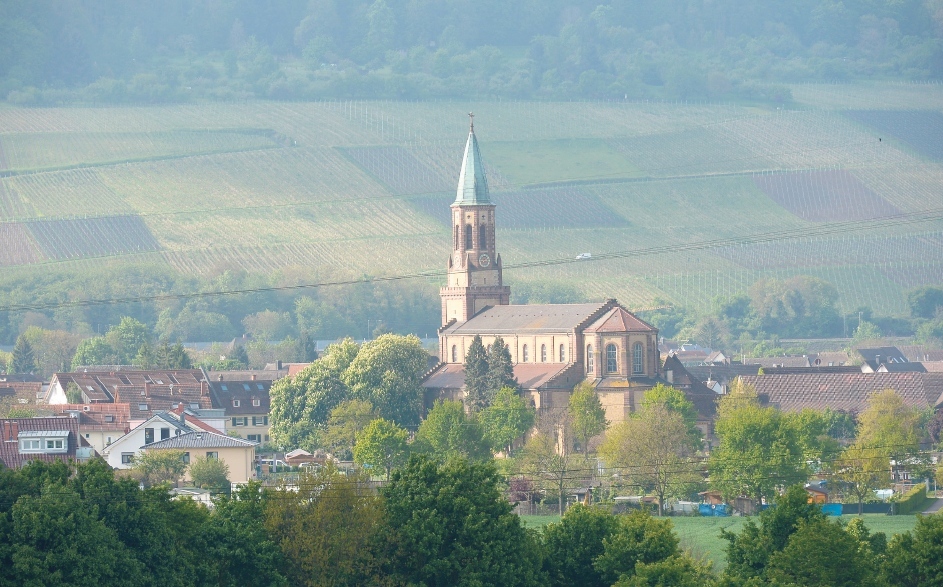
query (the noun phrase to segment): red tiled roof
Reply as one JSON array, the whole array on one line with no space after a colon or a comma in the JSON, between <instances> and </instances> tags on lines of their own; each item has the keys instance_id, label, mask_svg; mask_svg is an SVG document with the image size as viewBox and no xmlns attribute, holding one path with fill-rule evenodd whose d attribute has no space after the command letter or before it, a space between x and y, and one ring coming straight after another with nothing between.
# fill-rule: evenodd
<instances>
[{"instance_id":1,"label":"red tiled roof","mask_svg":"<svg viewBox=\"0 0 943 587\"><path fill-rule=\"evenodd\" d=\"M25 461L40 460L51 462L58 460L64 460L75 459L77 444L79 437L78 428L79 424L78 419L70 417L40 417L30 418L0 419L0 461L9 468L20 468ZM20 454L19 449L20 444L18 438L19 433L26 431L69 431L67 452L55 454L34 453Z\"/></svg>"},{"instance_id":2,"label":"red tiled roof","mask_svg":"<svg viewBox=\"0 0 943 587\"><path fill-rule=\"evenodd\" d=\"M514 375L520 385L523 389L536 389L548 383L556 376L567 370L570 365L549 363L519 363L514 366ZM460 389L464 386L465 374L463 364L443 364L425 378L422 384L423 388L440 389Z\"/></svg>"},{"instance_id":3,"label":"red tiled roof","mask_svg":"<svg viewBox=\"0 0 943 587\"><path fill-rule=\"evenodd\" d=\"M130 407L128 403L96 403L94 404L67 404L54 406L56 416L71 416L70 412L79 412L79 427L81 431L87 430L91 431L118 430L129 431ZM108 421L107 416L111 416L112 420Z\"/></svg>"},{"instance_id":4,"label":"red tiled roof","mask_svg":"<svg viewBox=\"0 0 943 587\"><path fill-rule=\"evenodd\" d=\"M221 431L190 414L186 414L185 420L188 426L215 433L223 433ZM169 412L179 416L185 412L187 408L182 405L170 411Z\"/></svg>"},{"instance_id":5,"label":"red tiled roof","mask_svg":"<svg viewBox=\"0 0 943 587\"><path fill-rule=\"evenodd\" d=\"M619 306L617 306L609 311L603 316L586 328L586 332L652 332L657 330L655 328Z\"/></svg>"},{"instance_id":6,"label":"red tiled roof","mask_svg":"<svg viewBox=\"0 0 943 587\"><path fill-rule=\"evenodd\" d=\"M866 409L868 397L873 393L891 388L898 393L907 405L923 409L937 405L943 392L943 375L932 373L820 373L811 372L806 374L775 374L743 377L744 382L754 386L758 394L767 396L770 403L784 410L797 411L807 408L817 409L832 408L859 413Z\"/></svg>"}]
</instances>

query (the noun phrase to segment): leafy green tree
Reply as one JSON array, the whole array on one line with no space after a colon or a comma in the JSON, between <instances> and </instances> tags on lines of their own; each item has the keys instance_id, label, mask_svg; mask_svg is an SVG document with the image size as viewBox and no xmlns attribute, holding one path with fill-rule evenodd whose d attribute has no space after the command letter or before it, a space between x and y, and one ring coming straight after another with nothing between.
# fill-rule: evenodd
<instances>
[{"instance_id":1,"label":"leafy green tree","mask_svg":"<svg viewBox=\"0 0 943 587\"><path fill-rule=\"evenodd\" d=\"M519 386L514 374L513 366L510 351L502 337L497 336L488 348L487 358L489 383L487 387L491 395L504 387L510 387L517 389Z\"/></svg>"},{"instance_id":2,"label":"leafy green tree","mask_svg":"<svg viewBox=\"0 0 943 587\"><path fill-rule=\"evenodd\" d=\"M149 342L145 342L139 349L134 359L133 364L135 366L144 369L154 369L157 363L157 354L155 350Z\"/></svg>"},{"instance_id":3,"label":"leafy green tree","mask_svg":"<svg viewBox=\"0 0 943 587\"><path fill-rule=\"evenodd\" d=\"M73 404L79 404L84 403L82 395L82 391L80 387L74 382L70 382L66 387L65 393L68 403Z\"/></svg>"},{"instance_id":4,"label":"leafy green tree","mask_svg":"<svg viewBox=\"0 0 943 587\"><path fill-rule=\"evenodd\" d=\"M634 575L637 564L651 564L660 562L680 554L677 537L672 530L671 521L655 519L647 511L637 510L629 514L618 517L616 525L611 534L603 539L603 552L594 560L594 567L607 584L611 584L618 580L624 580Z\"/></svg>"},{"instance_id":5,"label":"leafy green tree","mask_svg":"<svg viewBox=\"0 0 943 587\"><path fill-rule=\"evenodd\" d=\"M620 478L644 490L652 491L658 499L659 515L663 515L667 497L685 496L702 478L699 472L699 464L695 457L699 447L681 413L669 409L662 402L643 405L641 412L609 429L600 451L606 463L618 471Z\"/></svg>"},{"instance_id":6,"label":"leafy green tree","mask_svg":"<svg viewBox=\"0 0 943 587\"><path fill-rule=\"evenodd\" d=\"M789 585L851 587L876 585L876 561L873 553L868 549L862 549L862 544L838 522L832 522L822 517L811 519L800 519L794 533L790 535L785 547L770 556L766 571L766 575L772 585Z\"/></svg>"},{"instance_id":7,"label":"leafy green tree","mask_svg":"<svg viewBox=\"0 0 943 587\"><path fill-rule=\"evenodd\" d=\"M943 308L943 288L930 286L926 286L907 292L907 298L912 316L916 318L932 319L940 308Z\"/></svg>"},{"instance_id":8,"label":"leafy green tree","mask_svg":"<svg viewBox=\"0 0 943 587\"><path fill-rule=\"evenodd\" d=\"M540 553L535 535L523 528L521 521L497 489L501 480L492 462L472 462L458 458L442 464L417 456L403 468L394 473L389 484L380 489L385 500L389 538L387 560L388 570L394 583L420 585L496 585L511 586L544 584L540 571Z\"/></svg>"},{"instance_id":9,"label":"leafy green tree","mask_svg":"<svg viewBox=\"0 0 943 587\"><path fill-rule=\"evenodd\" d=\"M504 451L506 455L510 456L515 439L520 438L534 426L536 411L514 388L505 386L498 391L491 405L480 412L478 419L486 438L494 452Z\"/></svg>"},{"instance_id":10,"label":"leafy green tree","mask_svg":"<svg viewBox=\"0 0 943 587\"><path fill-rule=\"evenodd\" d=\"M632 576L623 575L612 587L700 587L715 584L715 579L711 564L694 559L690 554L683 553L674 555L653 563L637 562L635 568Z\"/></svg>"},{"instance_id":11,"label":"leafy green tree","mask_svg":"<svg viewBox=\"0 0 943 587\"><path fill-rule=\"evenodd\" d=\"M287 560L286 573L292 585L317 586L327 585L342 586L373 585L381 584L378 569L381 562L377 557L376 546L385 527L383 523L383 503L370 486L366 475L345 475L329 463L315 473L305 474L300 477L297 488L282 488L272 495L265 508L265 526Z\"/></svg>"},{"instance_id":12,"label":"leafy green tree","mask_svg":"<svg viewBox=\"0 0 943 587\"><path fill-rule=\"evenodd\" d=\"M84 366L95 365L115 364L119 362L114 350L104 337L93 337L82 340L78 345L72 361L72 369L77 370Z\"/></svg>"},{"instance_id":13,"label":"leafy green tree","mask_svg":"<svg viewBox=\"0 0 943 587\"><path fill-rule=\"evenodd\" d=\"M859 516L863 511L863 503L867 497L873 495L873 491L889 485L891 481L890 472L890 460L885 451L856 444L848 447L842 452L840 458L832 464L835 480L842 485L846 492L857 499Z\"/></svg>"},{"instance_id":14,"label":"leafy green tree","mask_svg":"<svg viewBox=\"0 0 943 587\"><path fill-rule=\"evenodd\" d=\"M29 341L24 335L20 335L17 339L12 354L12 358L11 369L13 373L22 374L33 373L36 369L36 363L33 348Z\"/></svg>"},{"instance_id":15,"label":"leafy green tree","mask_svg":"<svg viewBox=\"0 0 943 587\"><path fill-rule=\"evenodd\" d=\"M428 365L428 353L424 351L418 338L412 335L405 337L386 333L375 340L364 343L357 355L343 374L343 380L348 385L352 397L370 402L382 417L404 426L413 426L419 423L422 410L423 394L420 380Z\"/></svg>"},{"instance_id":16,"label":"leafy green tree","mask_svg":"<svg viewBox=\"0 0 943 587\"><path fill-rule=\"evenodd\" d=\"M276 504L276 493L269 489L263 489L259 482L251 481L236 490L232 496L223 495L216 498L214 512L208 523L207 559L215 565L215 577L218 585L230 587L287 587L288 583L284 575L286 561L275 536L269 534L265 525L267 516Z\"/></svg>"},{"instance_id":17,"label":"leafy green tree","mask_svg":"<svg viewBox=\"0 0 943 587\"><path fill-rule=\"evenodd\" d=\"M544 568L549 577L550 585L564 587L606 587L612 583L604 579L603 574L595 568L593 562L604 552L604 540L610 537L615 530L618 523L617 517L602 509L576 504L568 509L559 522L548 524L542 534L544 553Z\"/></svg>"},{"instance_id":18,"label":"leafy green tree","mask_svg":"<svg viewBox=\"0 0 943 587\"><path fill-rule=\"evenodd\" d=\"M464 364L465 380L466 403L474 413L490 405L491 381L488 363L488 355L480 336L476 335L472 340L467 351Z\"/></svg>"},{"instance_id":19,"label":"leafy green tree","mask_svg":"<svg viewBox=\"0 0 943 587\"><path fill-rule=\"evenodd\" d=\"M114 350L119 364L130 365L143 344L151 342L152 334L149 328L143 323L133 318L127 316L122 318L119 324L111 327L105 335L105 339L110 347Z\"/></svg>"},{"instance_id":20,"label":"leafy green tree","mask_svg":"<svg viewBox=\"0 0 943 587\"><path fill-rule=\"evenodd\" d=\"M699 447L702 440L702 433L697 427L698 413L693 403L685 396L684 392L676 388L659 383L644 394L641 409L657 404L662 404L669 410L681 415L688 429L692 441Z\"/></svg>"},{"instance_id":21,"label":"leafy green tree","mask_svg":"<svg viewBox=\"0 0 943 587\"><path fill-rule=\"evenodd\" d=\"M183 475L187 467L183 460L184 452L177 450L151 450L142 452L134 457L131 470L132 475L147 487L169 482L175 484Z\"/></svg>"},{"instance_id":22,"label":"leafy green tree","mask_svg":"<svg viewBox=\"0 0 943 587\"><path fill-rule=\"evenodd\" d=\"M444 461L457 457L464 457L470 459L490 459L492 455L489 447L483 436L481 428L475 418L466 416L463 404L458 401L438 400L419 427L412 449L417 452L425 453L432 459Z\"/></svg>"},{"instance_id":23,"label":"leafy green tree","mask_svg":"<svg viewBox=\"0 0 943 587\"><path fill-rule=\"evenodd\" d=\"M342 460L351 460L353 456L353 450L357 436L369 423L377 418L375 411L370 403L362 400L347 400L339 404L331 412L323 438L324 444L333 451L336 457Z\"/></svg>"},{"instance_id":24,"label":"leafy green tree","mask_svg":"<svg viewBox=\"0 0 943 587\"><path fill-rule=\"evenodd\" d=\"M230 473L228 465L223 461L215 458L203 457L196 457L191 462L189 466L189 476L194 485L200 488L212 490L215 493L229 493L230 487L229 473Z\"/></svg>"},{"instance_id":25,"label":"leafy green tree","mask_svg":"<svg viewBox=\"0 0 943 587\"><path fill-rule=\"evenodd\" d=\"M761 512L758 525L754 519L748 520L739 534L721 530L721 537L729 542L726 547L727 563L723 578L731 585L749 584L751 580L765 580L770 557L786 548L790 538L798 529L801 522L814 522L826 518L819 506L809 503L808 494L801 485L795 485L788 488L784 494L777 498L776 505Z\"/></svg>"},{"instance_id":26,"label":"leafy green tree","mask_svg":"<svg viewBox=\"0 0 943 587\"><path fill-rule=\"evenodd\" d=\"M587 477L588 461L585 455L571 452L559 452L553 438L545 432L539 432L530 437L523 449L520 458L521 466L526 473L536 480L542 489L555 495L558 501L558 514L563 515L566 497L570 491L580 486L583 478Z\"/></svg>"},{"instance_id":27,"label":"leafy green tree","mask_svg":"<svg viewBox=\"0 0 943 587\"><path fill-rule=\"evenodd\" d=\"M576 386L570 396L568 408L569 424L584 454L588 454L588 443L591 438L604 432L608 424L605 418L605 413L595 389L589 382L583 382Z\"/></svg>"},{"instance_id":28,"label":"leafy green tree","mask_svg":"<svg viewBox=\"0 0 943 587\"><path fill-rule=\"evenodd\" d=\"M394 423L378 417L366 426L357 437L353 450L354 461L361 466L368 466L378 469L385 470L388 481L393 470L406 462L409 453L408 438L408 432Z\"/></svg>"},{"instance_id":29,"label":"leafy green tree","mask_svg":"<svg viewBox=\"0 0 943 587\"><path fill-rule=\"evenodd\" d=\"M921 414L917 409L906 405L902 397L893 390L889 389L872 394L868 399L867 408L859 416L858 438L856 442L862 446L878 449L891 458L897 460L902 460L919 452L919 443L922 435L921 424Z\"/></svg>"},{"instance_id":30,"label":"leafy green tree","mask_svg":"<svg viewBox=\"0 0 943 587\"><path fill-rule=\"evenodd\" d=\"M712 451L708 463L711 485L730 497L751 496L759 505L764 497L772 496L777 486L799 483L807 478L807 466L804 458L803 447L796 435L796 428L785 423L786 416L773 407L760 407L755 391L752 387L738 383L719 402L715 431L720 441L719 446Z\"/></svg>"},{"instance_id":31,"label":"leafy green tree","mask_svg":"<svg viewBox=\"0 0 943 587\"><path fill-rule=\"evenodd\" d=\"M236 344L233 349L229 354L227 358L233 361L241 368L248 368L250 361L247 351L244 345Z\"/></svg>"},{"instance_id":32,"label":"leafy green tree","mask_svg":"<svg viewBox=\"0 0 943 587\"><path fill-rule=\"evenodd\" d=\"M157 356L158 363L161 368L176 370L187 370L193 368L192 360L181 343L178 342L168 348L165 343L159 348Z\"/></svg>"},{"instance_id":33,"label":"leafy green tree","mask_svg":"<svg viewBox=\"0 0 943 587\"><path fill-rule=\"evenodd\" d=\"M943 514L924 516L918 514L915 529L894 536L887 548L886 557L881 574L886 583L895 587L938 587L943 584Z\"/></svg>"}]
</instances>

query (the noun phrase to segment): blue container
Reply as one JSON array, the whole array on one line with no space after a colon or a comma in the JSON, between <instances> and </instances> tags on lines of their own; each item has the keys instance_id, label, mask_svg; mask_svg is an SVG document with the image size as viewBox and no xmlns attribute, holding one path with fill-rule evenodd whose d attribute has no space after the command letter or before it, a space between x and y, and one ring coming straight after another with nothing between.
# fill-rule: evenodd
<instances>
[{"instance_id":1,"label":"blue container","mask_svg":"<svg viewBox=\"0 0 943 587\"><path fill-rule=\"evenodd\" d=\"M821 508L823 512L827 515L832 516L842 516L842 504L834 503L830 503L828 504L823 504Z\"/></svg>"}]
</instances>

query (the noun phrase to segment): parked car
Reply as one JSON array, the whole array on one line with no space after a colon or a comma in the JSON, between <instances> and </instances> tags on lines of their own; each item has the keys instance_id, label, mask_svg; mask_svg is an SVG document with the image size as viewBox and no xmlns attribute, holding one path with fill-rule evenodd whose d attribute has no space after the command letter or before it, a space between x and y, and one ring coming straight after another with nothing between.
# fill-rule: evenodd
<instances>
[{"instance_id":1,"label":"parked car","mask_svg":"<svg viewBox=\"0 0 943 587\"><path fill-rule=\"evenodd\" d=\"M584 260L589 259L592 257L591 253L587 252L586 252L578 254L575 258L577 260Z\"/></svg>"}]
</instances>

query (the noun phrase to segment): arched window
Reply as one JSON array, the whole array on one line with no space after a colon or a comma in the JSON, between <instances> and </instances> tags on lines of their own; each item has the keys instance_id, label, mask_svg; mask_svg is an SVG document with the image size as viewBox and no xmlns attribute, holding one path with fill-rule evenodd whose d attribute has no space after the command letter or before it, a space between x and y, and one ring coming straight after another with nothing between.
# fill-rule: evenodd
<instances>
[{"instance_id":1,"label":"arched window","mask_svg":"<svg viewBox=\"0 0 943 587\"><path fill-rule=\"evenodd\" d=\"M454 364L458 362L458 357L457 346L453 344L451 351L451 360Z\"/></svg>"},{"instance_id":2,"label":"arched window","mask_svg":"<svg viewBox=\"0 0 943 587\"><path fill-rule=\"evenodd\" d=\"M564 363L566 362L565 355L565 346L564 344L560 344L559 349L559 362Z\"/></svg>"},{"instance_id":3,"label":"arched window","mask_svg":"<svg viewBox=\"0 0 943 587\"><path fill-rule=\"evenodd\" d=\"M471 224L467 224L465 230L465 249L473 249L473 228Z\"/></svg>"},{"instance_id":4,"label":"arched window","mask_svg":"<svg viewBox=\"0 0 943 587\"><path fill-rule=\"evenodd\" d=\"M479 228L479 240L478 249L486 249L487 247L486 226L482 224Z\"/></svg>"},{"instance_id":5,"label":"arched window","mask_svg":"<svg viewBox=\"0 0 943 587\"><path fill-rule=\"evenodd\" d=\"M617 349L615 344L608 344L606 347L606 362L607 360L606 368L608 373L616 373L618 370Z\"/></svg>"},{"instance_id":6,"label":"arched window","mask_svg":"<svg viewBox=\"0 0 943 587\"><path fill-rule=\"evenodd\" d=\"M459 249L460 235L460 226L455 224L453 235L454 245L454 249L457 250Z\"/></svg>"},{"instance_id":7,"label":"arched window","mask_svg":"<svg viewBox=\"0 0 943 587\"><path fill-rule=\"evenodd\" d=\"M586 358L587 372L592 373L594 370L594 360L593 349L592 345L587 345Z\"/></svg>"},{"instance_id":8,"label":"arched window","mask_svg":"<svg viewBox=\"0 0 943 587\"><path fill-rule=\"evenodd\" d=\"M545 344L541 344L540 357L540 361L545 363L546 361L547 363L547 348Z\"/></svg>"},{"instance_id":9,"label":"arched window","mask_svg":"<svg viewBox=\"0 0 943 587\"><path fill-rule=\"evenodd\" d=\"M643 374L643 345L640 343L635 343L633 353L633 374Z\"/></svg>"},{"instance_id":10,"label":"arched window","mask_svg":"<svg viewBox=\"0 0 943 587\"><path fill-rule=\"evenodd\" d=\"M522 362L528 362L529 358L529 352L528 345L524 344L522 350Z\"/></svg>"}]
</instances>

